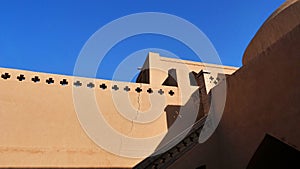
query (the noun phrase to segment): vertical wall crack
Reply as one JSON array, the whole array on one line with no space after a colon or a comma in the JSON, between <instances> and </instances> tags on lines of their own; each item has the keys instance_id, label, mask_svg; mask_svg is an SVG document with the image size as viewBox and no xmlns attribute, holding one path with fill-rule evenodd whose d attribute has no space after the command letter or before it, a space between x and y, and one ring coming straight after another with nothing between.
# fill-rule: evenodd
<instances>
[{"instance_id":1,"label":"vertical wall crack","mask_svg":"<svg viewBox=\"0 0 300 169\"><path fill-rule=\"evenodd\" d=\"M141 99L140 101L141 93L142 92L138 93L138 101L137 99L138 103L138 107L137 112L135 119L136 120L141 108L141 101L140 103ZM141 82L139 87L142 88L142 85Z\"/></svg>"},{"instance_id":2,"label":"vertical wall crack","mask_svg":"<svg viewBox=\"0 0 300 169\"><path fill-rule=\"evenodd\" d=\"M129 134L131 134L134 126L134 121L136 121L138 117L139 113L141 109L141 99L140 101L141 97L141 92L139 92L138 95L137 99L138 107L136 113L136 115L132 120L131 128L130 129ZM139 87L142 88L142 85L143 84L139 83Z\"/></svg>"}]
</instances>

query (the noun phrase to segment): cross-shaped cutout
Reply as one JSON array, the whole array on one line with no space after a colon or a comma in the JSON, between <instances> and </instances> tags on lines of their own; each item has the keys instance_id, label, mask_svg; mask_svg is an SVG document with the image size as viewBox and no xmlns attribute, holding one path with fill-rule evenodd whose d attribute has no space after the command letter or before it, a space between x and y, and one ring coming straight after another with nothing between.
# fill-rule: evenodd
<instances>
[{"instance_id":1,"label":"cross-shaped cutout","mask_svg":"<svg viewBox=\"0 0 300 169\"><path fill-rule=\"evenodd\" d=\"M82 86L82 83L79 81L77 81L72 84L77 87Z\"/></svg>"},{"instance_id":2,"label":"cross-shaped cutout","mask_svg":"<svg viewBox=\"0 0 300 169\"><path fill-rule=\"evenodd\" d=\"M209 79L212 81L214 79L211 75Z\"/></svg>"},{"instance_id":3,"label":"cross-shaped cutout","mask_svg":"<svg viewBox=\"0 0 300 169\"><path fill-rule=\"evenodd\" d=\"M164 92L161 88L158 92L160 95L164 94Z\"/></svg>"},{"instance_id":4,"label":"cross-shaped cutout","mask_svg":"<svg viewBox=\"0 0 300 169\"><path fill-rule=\"evenodd\" d=\"M105 90L107 87L103 82L100 86L101 89Z\"/></svg>"},{"instance_id":5,"label":"cross-shaped cutout","mask_svg":"<svg viewBox=\"0 0 300 169\"><path fill-rule=\"evenodd\" d=\"M124 89L126 92L130 91L130 89L127 85Z\"/></svg>"},{"instance_id":6,"label":"cross-shaped cutout","mask_svg":"<svg viewBox=\"0 0 300 169\"><path fill-rule=\"evenodd\" d=\"M54 83L54 82L53 78L50 78L46 80L47 85L48 84L50 84Z\"/></svg>"},{"instance_id":7,"label":"cross-shaped cutout","mask_svg":"<svg viewBox=\"0 0 300 169\"><path fill-rule=\"evenodd\" d=\"M36 76L30 80L32 80L32 81L36 83L39 82L40 82L40 78L37 76Z\"/></svg>"},{"instance_id":8,"label":"cross-shaped cutout","mask_svg":"<svg viewBox=\"0 0 300 169\"><path fill-rule=\"evenodd\" d=\"M115 85L111 88L116 91L120 88L116 85Z\"/></svg>"},{"instance_id":9,"label":"cross-shaped cutout","mask_svg":"<svg viewBox=\"0 0 300 169\"><path fill-rule=\"evenodd\" d=\"M175 94L172 89L171 91L170 89L169 94L172 96Z\"/></svg>"},{"instance_id":10,"label":"cross-shaped cutout","mask_svg":"<svg viewBox=\"0 0 300 169\"><path fill-rule=\"evenodd\" d=\"M216 85L218 82L215 80L213 83Z\"/></svg>"},{"instance_id":11,"label":"cross-shaped cutout","mask_svg":"<svg viewBox=\"0 0 300 169\"><path fill-rule=\"evenodd\" d=\"M134 90L139 93L143 90L139 87L138 87Z\"/></svg>"},{"instance_id":12,"label":"cross-shaped cutout","mask_svg":"<svg viewBox=\"0 0 300 169\"><path fill-rule=\"evenodd\" d=\"M90 88L94 88L95 85L91 82L87 84L87 87Z\"/></svg>"},{"instance_id":13,"label":"cross-shaped cutout","mask_svg":"<svg viewBox=\"0 0 300 169\"><path fill-rule=\"evenodd\" d=\"M17 79L20 81L21 81L25 80L25 76L22 74L21 73L18 77L17 75Z\"/></svg>"},{"instance_id":14,"label":"cross-shaped cutout","mask_svg":"<svg viewBox=\"0 0 300 169\"><path fill-rule=\"evenodd\" d=\"M218 77L215 79L218 81L221 79Z\"/></svg>"},{"instance_id":15,"label":"cross-shaped cutout","mask_svg":"<svg viewBox=\"0 0 300 169\"><path fill-rule=\"evenodd\" d=\"M12 76L8 73L5 73L0 76L4 79L7 79L11 77Z\"/></svg>"},{"instance_id":16,"label":"cross-shaped cutout","mask_svg":"<svg viewBox=\"0 0 300 169\"><path fill-rule=\"evenodd\" d=\"M149 94L153 93L153 91L150 87L147 91Z\"/></svg>"},{"instance_id":17,"label":"cross-shaped cutout","mask_svg":"<svg viewBox=\"0 0 300 169\"><path fill-rule=\"evenodd\" d=\"M68 81L66 79L62 79L64 80L60 81L60 84L63 86L68 85Z\"/></svg>"}]
</instances>

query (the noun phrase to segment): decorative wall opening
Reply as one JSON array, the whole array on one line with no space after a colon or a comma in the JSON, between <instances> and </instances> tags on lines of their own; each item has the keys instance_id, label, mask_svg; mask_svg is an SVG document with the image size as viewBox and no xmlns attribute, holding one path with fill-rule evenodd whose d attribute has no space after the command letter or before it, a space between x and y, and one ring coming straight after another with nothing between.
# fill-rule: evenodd
<instances>
[{"instance_id":1,"label":"decorative wall opening","mask_svg":"<svg viewBox=\"0 0 300 169\"><path fill-rule=\"evenodd\" d=\"M124 89L124 91L129 92L130 90L130 89L127 85Z\"/></svg>"},{"instance_id":2,"label":"decorative wall opening","mask_svg":"<svg viewBox=\"0 0 300 169\"><path fill-rule=\"evenodd\" d=\"M5 73L1 75L1 78L5 79L5 80L10 78L12 76L8 73Z\"/></svg>"},{"instance_id":3,"label":"decorative wall opening","mask_svg":"<svg viewBox=\"0 0 300 169\"><path fill-rule=\"evenodd\" d=\"M168 76L165 81L164 81L162 85L169 86L174 86L178 87L177 78L176 69L171 69L169 70L168 71Z\"/></svg>"},{"instance_id":4,"label":"decorative wall opening","mask_svg":"<svg viewBox=\"0 0 300 169\"><path fill-rule=\"evenodd\" d=\"M87 84L87 87L90 88L94 88L95 85L91 82Z\"/></svg>"},{"instance_id":5,"label":"decorative wall opening","mask_svg":"<svg viewBox=\"0 0 300 169\"><path fill-rule=\"evenodd\" d=\"M106 84L102 83L99 87L104 90L107 88Z\"/></svg>"},{"instance_id":6,"label":"decorative wall opening","mask_svg":"<svg viewBox=\"0 0 300 169\"><path fill-rule=\"evenodd\" d=\"M65 79L60 80L59 83L61 86L65 86L69 84L69 82L68 80L64 78ZM35 76L31 78L31 81L35 83L39 83L41 80L39 76ZM55 82L54 78L50 77L45 80L46 84L54 84ZM11 78L11 76L10 74L6 72L1 75L1 78L6 80L7 79ZM24 74L20 74L17 76L17 80L20 81L24 81L26 78ZM73 85L76 87L78 87L82 86L82 82L78 80L74 82L73 81ZM120 90L120 88L117 84L113 84L111 88L112 90L116 91ZM107 89L109 87L104 83L100 84L99 87L103 90ZM89 88L94 88L95 86L95 84L91 82L90 82L85 85ZM122 89L127 92L131 91L131 88L128 86L126 86ZM172 96L176 93L172 90L168 90L170 91L165 91L171 96ZM150 94L154 93L153 89L151 88L149 88L145 91ZM163 95L165 92L163 89L159 89L157 92L158 94ZM138 93L142 92L142 88L140 87L136 87L135 90ZM175 69L174 70L175 72Z\"/></svg>"},{"instance_id":7,"label":"decorative wall opening","mask_svg":"<svg viewBox=\"0 0 300 169\"><path fill-rule=\"evenodd\" d=\"M83 86L81 85L83 84L79 81L77 81L72 84L77 87Z\"/></svg>"},{"instance_id":8,"label":"decorative wall opening","mask_svg":"<svg viewBox=\"0 0 300 169\"><path fill-rule=\"evenodd\" d=\"M161 96L162 95L164 94L164 91L161 89L159 89L158 92Z\"/></svg>"},{"instance_id":9,"label":"decorative wall opening","mask_svg":"<svg viewBox=\"0 0 300 169\"><path fill-rule=\"evenodd\" d=\"M146 91L150 94L154 93L152 92L154 91L150 88Z\"/></svg>"},{"instance_id":10,"label":"decorative wall opening","mask_svg":"<svg viewBox=\"0 0 300 169\"><path fill-rule=\"evenodd\" d=\"M116 91L120 89L119 88L117 85L113 85L112 89Z\"/></svg>"},{"instance_id":11,"label":"decorative wall opening","mask_svg":"<svg viewBox=\"0 0 300 169\"><path fill-rule=\"evenodd\" d=\"M36 76L31 79L34 83L36 83L40 82L40 78L37 76Z\"/></svg>"},{"instance_id":12,"label":"decorative wall opening","mask_svg":"<svg viewBox=\"0 0 300 169\"><path fill-rule=\"evenodd\" d=\"M173 96L175 94L172 89L171 91L170 89L169 94L169 95Z\"/></svg>"},{"instance_id":13,"label":"decorative wall opening","mask_svg":"<svg viewBox=\"0 0 300 169\"><path fill-rule=\"evenodd\" d=\"M63 86L68 85L68 81L65 79L64 79L60 81L60 84Z\"/></svg>"},{"instance_id":14,"label":"decorative wall opening","mask_svg":"<svg viewBox=\"0 0 300 169\"><path fill-rule=\"evenodd\" d=\"M21 81L25 80L25 76L22 74L21 73L18 77L17 75L17 79L20 81Z\"/></svg>"},{"instance_id":15,"label":"decorative wall opening","mask_svg":"<svg viewBox=\"0 0 300 169\"><path fill-rule=\"evenodd\" d=\"M142 92L142 89L139 87L138 87L134 90L138 93Z\"/></svg>"},{"instance_id":16,"label":"decorative wall opening","mask_svg":"<svg viewBox=\"0 0 300 169\"><path fill-rule=\"evenodd\" d=\"M49 84L53 84L54 82L53 78L50 78L46 80L46 83Z\"/></svg>"}]
</instances>

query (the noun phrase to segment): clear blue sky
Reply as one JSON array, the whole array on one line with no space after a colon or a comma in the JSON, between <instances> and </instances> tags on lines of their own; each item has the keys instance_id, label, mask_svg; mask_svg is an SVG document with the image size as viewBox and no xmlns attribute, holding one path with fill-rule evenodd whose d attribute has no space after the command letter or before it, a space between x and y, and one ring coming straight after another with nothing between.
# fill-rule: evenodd
<instances>
[{"instance_id":1,"label":"clear blue sky","mask_svg":"<svg viewBox=\"0 0 300 169\"><path fill-rule=\"evenodd\" d=\"M0 67L14 68L44 72L72 75L77 56L85 43L92 34L107 23L125 15L141 12L160 12L172 14L178 16L187 20L195 25L205 33L214 45L224 65L228 65L240 67L243 53L245 49L255 33L272 12L284 2L284 0L274 0L270 1L254 0L204 0L182 1L160 1L156 0L148 1L114 1L116 0L102 1L98 0L92 1L66 1L44 0L28 1L0 0ZM173 39L161 36L153 35L140 35L125 40L115 46L107 55L99 67L97 78L111 79L116 66L121 62L124 57L136 51L147 48L161 48L172 52L184 59L191 60L196 60L193 52L185 46Z\"/></svg>"}]
</instances>

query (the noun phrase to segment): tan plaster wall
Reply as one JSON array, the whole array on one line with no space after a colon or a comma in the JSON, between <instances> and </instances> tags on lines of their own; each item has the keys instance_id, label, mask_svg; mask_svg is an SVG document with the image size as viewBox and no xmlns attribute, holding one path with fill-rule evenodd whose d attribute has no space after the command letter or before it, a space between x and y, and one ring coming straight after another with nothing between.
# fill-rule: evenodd
<instances>
[{"instance_id":1,"label":"tan plaster wall","mask_svg":"<svg viewBox=\"0 0 300 169\"><path fill-rule=\"evenodd\" d=\"M105 151L95 144L86 134L83 130L78 120L74 109L72 93L73 83L73 77L9 69L4 68L0 68L0 73L3 74L7 72L12 76L7 80L0 78L1 91L0 96L0 167L105 167L132 167L143 159L137 159L121 157L112 154ZM80 90L95 90L97 101L100 105L105 118L111 125L115 129L119 132L132 137L149 137L161 133L165 133L167 129L166 117L162 110L161 116L156 120L147 124L138 124L126 119L117 112L112 101L111 93L126 92L122 89L127 85L132 89L129 92L131 102L134 107L138 108L137 99L142 99L140 106L140 113L149 107L149 95L146 91L150 85L144 84L114 82L103 80L97 80L84 78L80 78L82 85ZM178 96L179 89L175 87L159 87L165 91L166 99L166 104L177 104L181 101ZM38 83L31 82L31 78L37 75L42 80ZM67 86L60 86L59 81L63 79L67 79L69 83ZM44 81L50 77L54 78L55 84L46 84ZM19 81L15 78L21 74L24 74L26 78L24 81ZM117 91L111 91L112 84L116 84L121 88ZM90 82L95 83L95 89L90 89L85 86ZM98 87L103 83L107 84L108 89L104 91ZM143 91L139 94L133 90L140 85ZM172 96L168 95L168 90L172 90L176 93ZM152 88L154 92L153 95L157 95L158 88Z\"/></svg>"},{"instance_id":2,"label":"tan plaster wall","mask_svg":"<svg viewBox=\"0 0 300 169\"><path fill-rule=\"evenodd\" d=\"M185 61L160 57L159 54L150 53L143 67L150 67L150 84L121 82L75 77L42 73L19 70L0 68L1 75L9 72L11 77L7 79L0 78L1 91L0 96L0 167L133 167L144 158L126 158L115 155L104 150L94 143L84 131L77 117L75 110L72 89L85 93L81 96L87 97L90 92L95 96L96 102L105 119L110 126L119 133L134 138L146 138L162 134L163 137L168 129L168 125L166 113L164 110L169 105L182 106L185 104L182 97L188 93L182 93L181 88L169 86L162 86L163 81L167 78L167 73L169 69L187 67L187 71L183 69L177 69L177 80L186 82L190 80L188 74L191 71L198 72L210 65L214 72L225 72L230 74L238 68L199 63L195 62ZM126 104L125 100L118 99L124 92L128 94L129 104L131 104L136 116L131 119L127 119L119 113L116 107ZM160 116L149 123L138 123L134 121L150 109L160 107ZM115 148L124 149L125 141L111 140L111 142L116 142ZM162 96L157 92L161 89L164 91L165 103L159 101L158 97ZM30 79L37 75L41 82L35 83ZM18 81L17 77L21 74L25 75L25 81ZM59 82L63 79L68 80L68 85L62 86ZM79 80L83 85L77 88L72 84ZM54 81L54 84L47 84L45 81L51 77ZM104 83L108 87L105 91L98 86ZM82 100L85 104L89 105L91 100L87 98ZM163 138L162 137L151 144L158 145ZM92 83L96 86L92 88L86 87L88 83ZM143 90L140 94L135 91L138 86ZM138 145L137 148L142 149L147 147L147 145ZM115 91L111 88L116 84L119 89ZM103 133L103 139L107 139L108 133ZM164 65L162 70L155 68L160 65ZM149 88L153 90L152 94L146 93ZM130 88L129 92L124 91L125 86ZM175 94L171 96L168 92L172 90ZM90 111L91 107L86 107L86 113ZM150 95L154 97L153 101L150 100ZM213 86L216 84L206 84ZM190 99L185 96L185 100ZM216 78L217 73L213 74Z\"/></svg>"},{"instance_id":3,"label":"tan plaster wall","mask_svg":"<svg viewBox=\"0 0 300 169\"><path fill-rule=\"evenodd\" d=\"M177 74L178 81L182 80L183 81L189 81L188 77L190 76L187 74L193 71L197 73L198 73L202 70L209 73L209 74L205 75L205 83L207 91L207 93L215 86L219 83L219 80L215 80L218 76L218 74L226 74L230 75L235 72L238 68L236 67L220 65L189 61L185 60L181 60L172 58L168 58L160 56L158 53L154 53L150 52L146 61L148 63L145 63L143 69L147 69L150 68L150 84L156 86L160 86L165 80L168 76L168 70L173 69L175 69ZM212 76L213 80L210 79ZM213 83L216 82L218 83Z\"/></svg>"}]
</instances>

